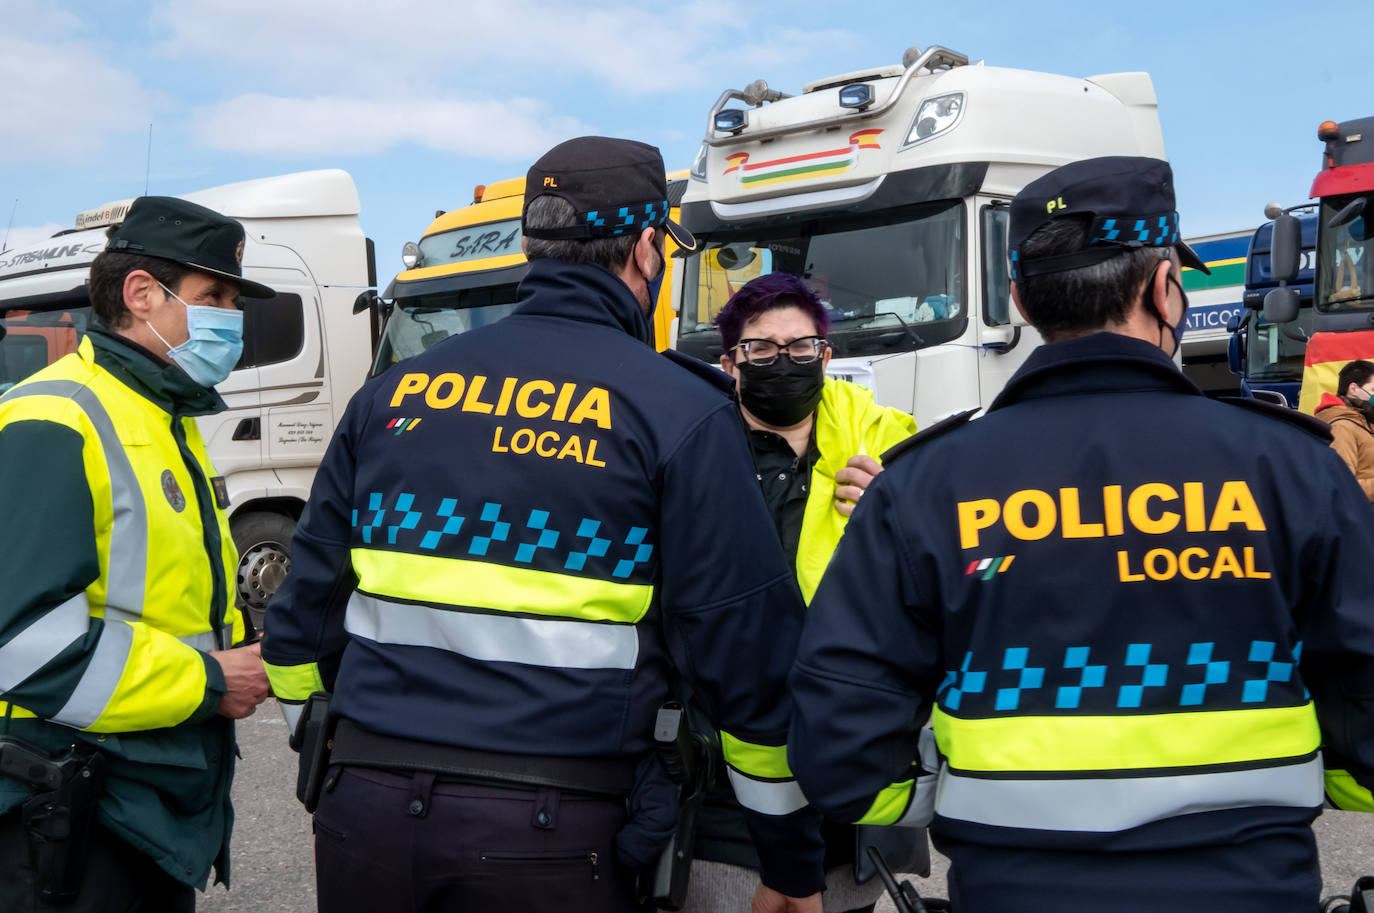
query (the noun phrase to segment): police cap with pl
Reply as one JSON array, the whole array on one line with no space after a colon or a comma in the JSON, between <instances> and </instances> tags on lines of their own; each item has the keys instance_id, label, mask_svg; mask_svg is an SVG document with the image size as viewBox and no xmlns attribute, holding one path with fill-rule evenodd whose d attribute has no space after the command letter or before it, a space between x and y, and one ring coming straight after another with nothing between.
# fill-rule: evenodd
<instances>
[{"instance_id":1,"label":"police cap with pl","mask_svg":"<svg viewBox=\"0 0 1374 913\"><path fill-rule=\"evenodd\" d=\"M591 136L567 140L548 151L530 168L526 176L525 213L532 201L542 196L556 196L570 203L576 212L576 225L562 228L531 228L522 212L522 231L526 237L547 240L595 239L619 236L649 227L663 226L681 250L694 252L698 243L688 230L668 218L669 208L664 163L657 147L630 140Z\"/></svg>"},{"instance_id":2,"label":"police cap with pl","mask_svg":"<svg viewBox=\"0 0 1374 913\"><path fill-rule=\"evenodd\" d=\"M1011 202L1008 240L1013 280L1096 265L1127 251L1144 247L1174 247L1182 265L1211 274L1199 256L1180 238L1171 167L1166 161L1145 157L1114 156L1088 159L1061 166L1027 185ZM1075 251L1060 251L1028 261L1020 252L1026 240L1044 225L1063 217L1081 218L1089 222L1089 233L1083 247Z\"/></svg>"},{"instance_id":3,"label":"police cap with pl","mask_svg":"<svg viewBox=\"0 0 1374 913\"><path fill-rule=\"evenodd\" d=\"M175 197L143 196L133 202L124 220L114 231L107 244L106 250L169 260L203 273L230 279L238 284L242 296L253 298L272 298L276 294L270 287L242 278L242 260L245 243L245 231L239 222L203 206Z\"/></svg>"}]
</instances>

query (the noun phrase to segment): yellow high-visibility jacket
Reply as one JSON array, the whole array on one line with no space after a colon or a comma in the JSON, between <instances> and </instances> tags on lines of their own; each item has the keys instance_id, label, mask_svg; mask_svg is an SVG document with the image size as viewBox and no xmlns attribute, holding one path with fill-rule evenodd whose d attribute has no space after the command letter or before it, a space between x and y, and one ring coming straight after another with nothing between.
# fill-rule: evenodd
<instances>
[{"instance_id":1,"label":"yellow high-visibility jacket","mask_svg":"<svg viewBox=\"0 0 1374 913\"><path fill-rule=\"evenodd\" d=\"M110 781L100 805L100 820L184 883L204 885L212 863L226 851L231 817L228 794L233 762L232 723L216 714L225 686L221 669L207 654L243 639L243 622L230 589L237 557L227 522L223 493L193 416L225 408L218 395L120 337L92 332L74 352L19 384L0 398L0 514L8 518L0 534L0 699L0 729L54 751L81 739L108 754ZM16 780L0 778L0 814L24 799L29 790Z\"/></svg>"},{"instance_id":2,"label":"yellow high-visibility jacket","mask_svg":"<svg viewBox=\"0 0 1374 913\"><path fill-rule=\"evenodd\" d=\"M913 416L896 409L877 405L870 390L853 383L827 378L815 420L815 440L820 456L813 468L796 559L797 579L804 598L809 603L844 531L847 519L834 508L836 475L854 455L868 455L877 459L888 449L916 433L917 426Z\"/></svg>"}]
</instances>

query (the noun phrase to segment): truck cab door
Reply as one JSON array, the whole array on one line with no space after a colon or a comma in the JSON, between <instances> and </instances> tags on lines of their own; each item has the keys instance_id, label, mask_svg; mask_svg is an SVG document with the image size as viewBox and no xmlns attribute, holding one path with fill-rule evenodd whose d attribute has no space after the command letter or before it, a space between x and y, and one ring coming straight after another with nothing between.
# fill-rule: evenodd
<instances>
[{"instance_id":1,"label":"truck cab door","mask_svg":"<svg viewBox=\"0 0 1374 913\"><path fill-rule=\"evenodd\" d=\"M257 330L265 343L259 350L258 368L261 388L264 458L271 469L307 468L313 470L322 458L333 428L330 391L327 378L320 289L303 274L299 280L277 284L278 306L263 314ZM366 371L366 365L359 365L359 372Z\"/></svg>"},{"instance_id":2,"label":"truck cab door","mask_svg":"<svg viewBox=\"0 0 1374 913\"><path fill-rule=\"evenodd\" d=\"M252 365L248 329L252 310L264 304L245 299L245 348L238 364L226 379L215 387L229 408L215 415L199 416L197 422L218 475L226 477L260 469L263 463L260 421L260 399L258 371Z\"/></svg>"}]
</instances>

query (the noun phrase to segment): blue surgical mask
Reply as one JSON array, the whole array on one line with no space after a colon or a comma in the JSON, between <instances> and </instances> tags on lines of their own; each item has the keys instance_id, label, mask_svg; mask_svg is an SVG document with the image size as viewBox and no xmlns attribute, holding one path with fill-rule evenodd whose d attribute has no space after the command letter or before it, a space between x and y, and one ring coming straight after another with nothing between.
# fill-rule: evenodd
<instances>
[{"instance_id":1,"label":"blue surgical mask","mask_svg":"<svg viewBox=\"0 0 1374 913\"><path fill-rule=\"evenodd\" d=\"M241 356L243 348L243 315L241 311L208 306L190 305L165 286L159 283L165 292L186 307L188 337L187 341L173 348L149 322L145 321L158 339L168 346L167 357L196 382L210 389L227 378Z\"/></svg>"},{"instance_id":2,"label":"blue surgical mask","mask_svg":"<svg viewBox=\"0 0 1374 913\"><path fill-rule=\"evenodd\" d=\"M1169 324L1161 313L1156 313L1156 320L1161 328L1166 328L1172 333L1175 343L1174 355L1178 352L1187 328L1187 316L1189 308L1189 300L1180 283L1174 277L1170 271L1166 277L1166 283L1172 283L1178 288L1182 301L1182 311L1178 320L1175 324ZM1151 281L1149 288L1153 286L1153 277Z\"/></svg>"},{"instance_id":3,"label":"blue surgical mask","mask_svg":"<svg viewBox=\"0 0 1374 913\"><path fill-rule=\"evenodd\" d=\"M660 269L655 277L646 279L650 302L650 309L649 313L651 317L658 301L662 285L667 274L666 259L663 254L660 254Z\"/></svg>"}]
</instances>

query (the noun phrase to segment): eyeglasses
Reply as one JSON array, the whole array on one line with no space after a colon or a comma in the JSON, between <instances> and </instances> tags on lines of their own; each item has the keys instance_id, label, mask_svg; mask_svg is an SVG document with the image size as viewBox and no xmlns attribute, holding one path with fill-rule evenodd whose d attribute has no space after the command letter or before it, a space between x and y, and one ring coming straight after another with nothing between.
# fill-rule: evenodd
<instances>
[{"instance_id":1,"label":"eyeglasses","mask_svg":"<svg viewBox=\"0 0 1374 913\"><path fill-rule=\"evenodd\" d=\"M785 353L789 360L795 364L807 364L813 362L823 354L829 342L822 336L808 336L795 339L785 344L766 339L742 339L734 348L740 352L742 361L752 365L765 366L773 364L781 353Z\"/></svg>"}]
</instances>

